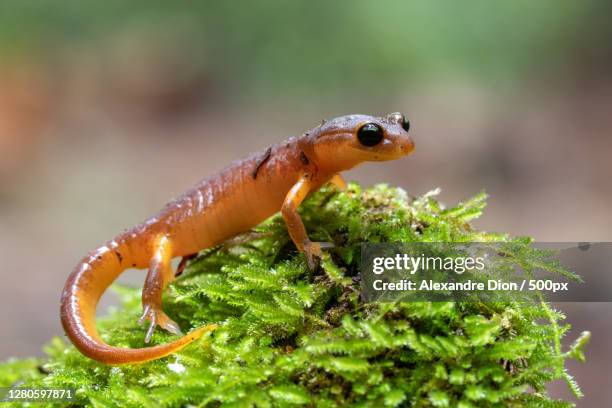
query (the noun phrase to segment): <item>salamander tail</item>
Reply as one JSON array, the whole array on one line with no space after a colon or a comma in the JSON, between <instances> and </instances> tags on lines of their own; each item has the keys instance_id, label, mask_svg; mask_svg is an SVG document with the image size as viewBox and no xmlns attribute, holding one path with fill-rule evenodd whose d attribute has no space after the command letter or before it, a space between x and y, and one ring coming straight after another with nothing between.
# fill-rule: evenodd
<instances>
[{"instance_id":1,"label":"salamander tail","mask_svg":"<svg viewBox=\"0 0 612 408\"><path fill-rule=\"evenodd\" d=\"M101 339L97 330L95 320L96 308L100 298L106 289L131 263L127 256L130 252L124 249L124 245L118 244L113 241L110 245L104 246L95 251L80 262L69 277L63 291L61 301L61 321L66 334L77 348L86 356L106 364L115 365L146 362L164 357L182 348L202 336L207 332L215 329L217 325L209 325L195 329L181 338L166 344L150 347L133 349L110 346Z\"/></svg>"}]
</instances>

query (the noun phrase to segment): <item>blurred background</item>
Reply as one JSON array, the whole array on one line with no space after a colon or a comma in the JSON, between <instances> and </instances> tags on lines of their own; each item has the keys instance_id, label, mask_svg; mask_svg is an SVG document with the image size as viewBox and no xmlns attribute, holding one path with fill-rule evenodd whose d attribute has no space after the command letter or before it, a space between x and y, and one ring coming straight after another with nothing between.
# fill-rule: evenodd
<instances>
[{"instance_id":1,"label":"blurred background","mask_svg":"<svg viewBox=\"0 0 612 408\"><path fill-rule=\"evenodd\" d=\"M383 114L402 110L410 120L417 149L414 155L399 162L363 165L346 176L367 185L380 182L401 186L414 196L440 186L442 201L451 205L484 189L491 195L486 215L476 223L479 228L535 237L539 241L612 241L612 160L612 6L610 2L557 0L492 3L482 0L462 2L336 1L289 2L268 0L242 6L232 2L23 1L7 0L0 3L0 300L0 357L39 355L41 347L51 336L62 334L59 318L59 296L66 277L81 256L123 229L143 220L190 186L235 159L318 125L321 119L349 113ZM612 400L611 304L561 304L573 326L569 339L585 329L594 332L585 364L570 367L587 395L578 406L604 406ZM570 395L560 383L551 390L559 398ZM132 281L142 285L142 271Z\"/></svg>"}]
</instances>

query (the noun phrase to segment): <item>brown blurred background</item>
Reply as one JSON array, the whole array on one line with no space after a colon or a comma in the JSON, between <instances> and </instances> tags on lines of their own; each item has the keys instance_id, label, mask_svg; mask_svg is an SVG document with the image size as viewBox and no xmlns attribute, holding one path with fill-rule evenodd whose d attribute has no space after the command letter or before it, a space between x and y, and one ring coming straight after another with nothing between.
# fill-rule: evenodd
<instances>
[{"instance_id":1,"label":"brown blurred background","mask_svg":"<svg viewBox=\"0 0 612 408\"><path fill-rule=\"evenodd\" d=\"M233 2L83 2L67 0L53 2L8 0L0 3L0 307L0 357L39 355L41 347L52 335L60 335L59 297L65 278L79 258L105 240L157 211L165 202L234 159L317 125L321 119L348 113L384 114L400 110L410 118L417 150L413 156L399 162L363 165L346 176L367 185L380 182L401 186L414 196L440 186L442 200L451 205L484 189L491 195L486 215L476 223L479 228L532 236L541 241L612 241L612 74L612 7L606 2L558 0L504 2L493 7L486 1L451 2L341 1L286 2L271 0L239 6ZM611 304L561 304L573 326L569 339L585 329L594 332L585 364L570 367L587 395L578 406L605 406L612 400ZM556 396L569 395L562 385L552 388ZM130 280L140 285L145 275L137 272Z\"/></svg>"}]
</instances>

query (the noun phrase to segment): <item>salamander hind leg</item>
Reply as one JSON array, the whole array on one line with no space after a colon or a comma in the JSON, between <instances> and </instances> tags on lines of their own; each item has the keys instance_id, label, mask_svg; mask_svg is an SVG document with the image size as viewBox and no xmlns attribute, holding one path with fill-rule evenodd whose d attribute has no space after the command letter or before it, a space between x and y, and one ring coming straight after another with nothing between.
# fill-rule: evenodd
<instances>
[{"instance_id":1,"label":"salamander hind leg","mask_svg":"<svg viewBox=\"0 0 612 408\"><path fill-rule=\"evenodd\" d=\"M162 309L162 297L165 287L175 278L171 267L172 251L170 239L166 235L161 235L155 238L153 249L153 255L142 293L143 314L138 322L142 324L147 319L150 323L145 338L145 343L149 342L156 326L159 326L171 333L181 335L181 330L177 323L170 319Z\"/></svg>"},{"instance_id":2,"label":"salamander hind leg","mask_svg":"<svg viewBox=\"0 0 612 408\"><path fill-rule=\"evenodd\" d=\"M189 261L196 258L198 254L194 253L195 254L190 254L182 257L174 275L176 277L181 276L185 269Z\"/></svg>"}]
</instances>

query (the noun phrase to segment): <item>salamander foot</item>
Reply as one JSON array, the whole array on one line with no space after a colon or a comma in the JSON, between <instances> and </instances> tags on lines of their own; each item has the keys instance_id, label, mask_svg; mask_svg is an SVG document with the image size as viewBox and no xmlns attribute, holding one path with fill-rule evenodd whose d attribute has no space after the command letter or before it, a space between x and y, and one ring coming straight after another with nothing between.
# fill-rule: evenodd
<instances>
[{"instance_id":1,"label":"salamander foot","mask_svg":"<svg viewBox=\"0 0 612 408\"><path fill-rule=\"evenodd\" d=\"M149 343L153 334L155 327L159 326L173 334L182 335L179 325L166 315L164 311L157 307L149 304L144 307L143 313L139 320L139 324L143 324L147 319L150 323L145 336L145 343Z\"/></svg>"},{"instance_id":2,"label":"salamander foot","mask_svg":"<svg viewBox=\"0 0 612 408\"><path fill-rule=\"evenodd\" d=\"M322 249L333 248L335 244L328 242L317 242L307 241L304 245L304 253L305 253L308 265L311 270L315 269L317 262L321 258L322 254Z\"/></svg>"}]
</instances>

